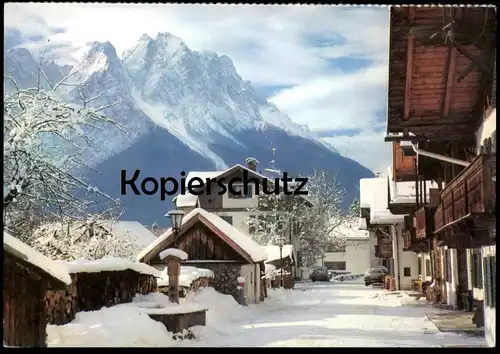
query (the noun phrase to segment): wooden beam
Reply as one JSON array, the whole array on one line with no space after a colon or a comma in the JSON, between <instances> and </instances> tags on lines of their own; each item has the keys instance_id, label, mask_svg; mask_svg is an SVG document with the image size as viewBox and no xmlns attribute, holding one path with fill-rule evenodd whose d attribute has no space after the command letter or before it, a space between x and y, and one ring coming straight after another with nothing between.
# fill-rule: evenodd
<instances>
[{"instance_id":1,"label":"wooden beam","mask_svg":"<svg viewBox=\"0 0 500 354\"><path fill-rule=\"evenodd\" d=\"M455 84L456 78L457 50L453 45L449 50L448 59L448 67L447 78L444 96L444 100L442 110L442 117L448 117L450 108L451 99L453 92L453 88Z\"/></svg>"},{"instance_id":2,"label":"wooden beam","mask_svg":"<svg viewBox=\"0 0 500 354\"><path fill-rule=\"evenodd\" d=\"M414 40L414 36L408 33L407 42L407 50L406 73L405 91L404 104L404 120L408 120L410 115L411 95L411 87L413 70L413 62ZM415 8L410 6L408 9L409 13L409 21L411 25L414 22L415 14Z\"/></svg>"},{"instance_id":3,"label":"wooden beam","mask_svg":"<svg viewBox=\"0 0 500 354\"><path fill-rule=\"evenodd\" d=\"M456 47L450 44L448 55L447 72L447 78L442 109L442 117L448 117L453 90L456 80L456 73L457 55L458 51ZM455 12L455 20L459 20L461 18L462 10L456 7Z\"/></svg>"},{"instance_id":4,"label":"wooden beam","mask_svg":"<svg viewBox=\"0 0 500 354\"><path fill-rule=\"evenodd\" d=\"M399 127L424 127L453 125L466 124L470 123L469 117L465 117L448 117L429 119L423 119L419 117L412 117L407 121L402 121L391 123L390 128Z\"/></svg>"}]
</instances>

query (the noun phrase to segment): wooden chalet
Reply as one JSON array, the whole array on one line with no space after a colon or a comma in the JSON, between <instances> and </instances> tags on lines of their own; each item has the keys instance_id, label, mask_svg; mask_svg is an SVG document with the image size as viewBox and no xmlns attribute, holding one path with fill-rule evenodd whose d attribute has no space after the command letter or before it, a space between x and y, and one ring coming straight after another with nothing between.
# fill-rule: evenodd
<instances>
[{"instance_id":1,"label":"wooden chalet","mask_svg":"<svg viewBox=\"0 0 500 354\"><path fill-rule=\"evenodd\" d=\"M66 286L71 284L71 279L65 268L39 253L19 240L4 232L3 293L3 325L4 333L3 337L4 345L15 347L46 347L46 325L47 325L44 299L47 290L64 290Z\"/></svg>"},{"instance_id":2,"label":"wooden chalet","mask_svg":"<svg viewBox=\"0 0 500 354\"><path fill-rule=\"evenodd\" d=\"M435 252L434 264L440 264L450 257L449 249L455 249L457 259L459 292L457 296L458 302L467 285L467 268L466 249L477 248L495 243L494 220L495 208L496 150L491 147L496 144L496 127L494 136L478 140L478 136L484 133L483 124L496 108L496 9L483 7L392 7L390 15L390 46L387 133L386 140L393 143L393 149L398 150L404 142L418 155L415 161L413 176L417 190L414 210L405 210L415 217L414 225L408 222L406 233L407 249L415 249L413 242L425 241ZM410 159L395 158L393 169L397 180L410 180ZM432 181L437 183L438 191L433 197L427 198L421 181ZM445 259L437 248L447 247ZM448 267L444 266L444 279L450 271ZM436 270L435 278L442 275Z\"/></svg>"},{"instance_id":3,"label":"wooden chalet","mask_svg":"<svg viewBox=\"0 0 500 354\"><path fill-rule=\"evenodd\" d=\"M195 208L184 217L182 226L178 233L177 238L172 229L168 230L137 255L137 261L146 263L157 268L164 268L166 265L159 255L164 250L170 248L179 248L188 254L188 260L184 262L189 265L214 271L213 287L219 292L232 295L238 299L238 277L243 276L245 280L245 294L249 304L261 301L261 276L265 271L264 262L267 258L267 253L265 249L256 243L247 235L217 215L200 208Z\"/></svg>"}]
</instances>

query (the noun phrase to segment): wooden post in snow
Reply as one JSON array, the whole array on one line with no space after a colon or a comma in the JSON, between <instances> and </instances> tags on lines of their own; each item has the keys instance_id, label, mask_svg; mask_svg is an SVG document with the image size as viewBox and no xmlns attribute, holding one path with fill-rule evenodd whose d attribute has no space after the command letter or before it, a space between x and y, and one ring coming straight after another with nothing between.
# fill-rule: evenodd
<instances>
[{"instance_id":1,"label":"wooden post in snow","mask_svg":"<svg viewBox=\"0 0 500 354\"><path fill-rule=\"evenodd\" d=\"M180 269L181 271L180 265L181 259L172 255L166 257L168 277L169 278L168 289L168 294L170 302L179 303L179 283Z\"/></svg>"}]
</instances>

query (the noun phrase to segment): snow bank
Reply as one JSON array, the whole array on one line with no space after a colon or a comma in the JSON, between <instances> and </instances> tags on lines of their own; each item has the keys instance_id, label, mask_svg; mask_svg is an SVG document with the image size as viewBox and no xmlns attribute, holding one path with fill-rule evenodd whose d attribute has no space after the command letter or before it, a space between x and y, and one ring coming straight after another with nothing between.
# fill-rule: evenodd
<instances>
[{"instance_id":1,"label":"snow bank","mask_svg":"<svg viewBox=\"0 0 500 354\"><path fill-rule=\"evenodd\" d=\"M203 277L208 278L214 278L214 272L208 269L198 268L190 266L181 266L181 273L179 277L179 286L188 287L196 280ZM157 283L159 287L168 286L168 267L165 267L163 271L162 271L160 275L160 279L158 279Z\"/></svg>"},{"instance_id":2,"label":"snow bank","mask_svg":"<svg viewBox=\"0 0 500 354\"><path fill-rule=\"evenodd\" d=\"M199 305L208 309L207 314L207 325L213 327L222 327L229 322L236 321L246 318L249 313L248 308L242 306L237 303L233 296L222 294L210 287L206 287L197 292L188 293L185 298L180 299L181 303L190 303Z\"/></svg>"},{"instance_id":3,"label":"snow bank","mask_svg":"<svg viewBox=\"0 0 500 354\"><path fill-rule=\"evenodd\" d=\"M185 252L179 249L171 248L161 251L159 255L161 260L162 260L170 256L178 258L183 261L188 259L188 254Z\"/></svg>"},{"instance_id":4,"label":"snow bank","mask_svg":"<svg viewBox=\"0 0 500 354\"><path fill-rule=\"evenodd\" d=\"M207 308L199 305L188 302L178 304L170 302L167 296L161 293L149 293L151 294L143 295L139 294L135 296L132 303L124 304L117 306L134 306L139 308L142 313L151 314L172 314L187 313L197 311L206 310Z\"/></svg>"},{"instance_id":5,"label":"snow bank","mask_svg":"<svg viewBox=\"0 0 500 354\"><path fill-rule=\"evenodd\" d=\"M54 261L64 266L69 273L93 273L107 271L121 271L129 269L142 274L151 275L157 277L161 277L161 272L146 264L131 261L126 259L113 257L108 257L96 260L78 260L69 262L61 261Z\"/></svg>"},{"instance_id":6,"label":"snow bank","mask_svg":"<svg viewBox=\"0 0 500 354\"><path fill-rule=\"evenodd\" d=\"M71 278L66 268L57 262L52 260L5 232L4 231L3 236L4 251L12 254L17 257L18 257L49 274L63 283L67 285L71 285Z\"/></svg>"},{"instance_id":7,"label":"snow bank","mask_svg":"<svg viewBox=\"0 0 500 354\"><path fill-rule=\"evenodd\" d=\"M118 305L110 308L104 308L98 311L80 312L76 314L76 318L70 323L62 326L50 325L47 326L47 342L49 347L166 347L174 345L175 341L162 323L150 319L148 315L140 310L139 307Z\"/></svg>"}]
</instances>

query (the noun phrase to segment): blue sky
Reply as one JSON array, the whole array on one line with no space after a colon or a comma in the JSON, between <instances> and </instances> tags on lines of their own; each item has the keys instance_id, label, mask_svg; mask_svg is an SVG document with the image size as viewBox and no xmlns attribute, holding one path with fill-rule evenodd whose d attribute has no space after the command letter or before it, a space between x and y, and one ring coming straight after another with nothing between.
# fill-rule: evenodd
<instances>
[{"instance_id":1,"label":"blue sky","mask_svg":"<svg viewBox=\"0 0 500 354\"><path fill-rule=\"evenodd\" d=\"M259 93L275 104L296 123L306 124L323 139L333 144L341 154L352 158L375 171L386 171L391 159L390 144L383 142L387 102L388 53L388 34L389 8L377 7L291 5L287 6L217 5L59 4L10 4L5 5L5 27L19 30L25 41L24 45L36 52L48 37L58 49L58 57L63 58L77 54L80 48L93 41L110 41L119 53L132 46L143 33L154 36L159 32L169 32L179 37L193 50L208 50L228 55L243 79L251 81Z\"/></svg>"}]
</instances>

